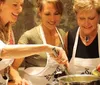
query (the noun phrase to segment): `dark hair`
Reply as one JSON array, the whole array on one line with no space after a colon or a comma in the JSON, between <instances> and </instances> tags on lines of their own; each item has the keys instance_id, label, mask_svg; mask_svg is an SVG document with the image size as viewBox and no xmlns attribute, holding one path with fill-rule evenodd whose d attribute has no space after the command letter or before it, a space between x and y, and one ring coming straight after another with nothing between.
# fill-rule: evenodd
<instances>
[{"instance_id":1,"label":"dark hair","mask_svg":"<svg viewBox=\"0 0 100 85\"><path fill-rule=\"evenodd\" d=\"M5 0L0 0L0 2L5 2Z\"/></svg>"},{"instance_id":2,"label":"dark hair","mask_svg":"<svg viewBox=\"0 0 100 85\"><path fill-rule=\"evenodd\" d=\"M52 3L56 9L59 14L62 15L63 11L63 3L59 0L37 0L37 5L38 11L42 11L43 7L43 4L46 3Z\"/></svg>"}]
</instances>

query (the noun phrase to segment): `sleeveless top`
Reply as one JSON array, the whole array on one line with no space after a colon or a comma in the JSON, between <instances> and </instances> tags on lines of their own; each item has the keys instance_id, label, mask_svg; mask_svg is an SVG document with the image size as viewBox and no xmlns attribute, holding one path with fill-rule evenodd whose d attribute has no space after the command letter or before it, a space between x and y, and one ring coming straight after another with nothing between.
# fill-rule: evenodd
<instances>
[{"instance_id":1,"label":"sleeveless top","mask_svg":"<svg viewBox=\"0 0 100 85\"><path fill-rule=\"evenodd\" d=\"M80 48L78 47L80 44L79 35L80 27L78 28L75 38L74 45L72 51L73 49L72 53L72 57L69 63L69 67L70 73L75 74L91 74L91 72L92 72L94 68L96 68L97 65L100 64L100 59L97 55L97 58L96 55L96 51L98 56L99 54L100 57L100 26L98 23L97 28L98 35L97 33L98 37L97 35L96 38L94 40L89 46L90 47L87 46L83 46L85 47L80 49L80 50L76 50ZM83 50L85 50L86 56L80 57L83 55L81 54L79 56L79 53L84 53L83 52ZM99 43L96 43L98 47L99 48L95 48L95 44L94 46L95 43L94 42L96 41ZM95 55L91 55L92 53L92 51ZM96 50L94 53L94 48ZM78 54L77 51L79 52Z\"/></svg>"},{"instance_id":2,"label":"sleeveless top","mask_svg":"<svg viewBox=\"0 0 100 85\"><path fill-rule=\"evenodd\" d=\"M98 47L98 35L97 35L93 42L88 46L85 46L82 42L79 36L78 44L76 52L76 56L80 58L81 55L81 58L99 58ZM76 34L78 27L77 29L73 29L68 32L68 55L69 61L71 59L72 55L73 48ZM94 49L95 49L95 50L94 51Z\"/></svg>"}]
</instances>

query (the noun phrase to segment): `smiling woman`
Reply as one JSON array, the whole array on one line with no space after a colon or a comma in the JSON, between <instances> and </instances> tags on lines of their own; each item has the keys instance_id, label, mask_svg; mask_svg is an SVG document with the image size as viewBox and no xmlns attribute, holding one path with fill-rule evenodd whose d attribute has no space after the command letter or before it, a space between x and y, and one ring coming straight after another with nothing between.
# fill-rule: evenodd
<instances>
[{"instance_id":1,"label":"smiling woman","mask_svg":"<svg viewBox=\"0 0 100 85\"><path fill-rule=\"evenodd\" d=\"M22 8L23 2L25 0L4 0L6 2L3 2L3 0L1 1L0 0L1 5L0 6L0 11L1 9L0 15L2 18L3 23L6 24L9 22L13 22L11 23L16 22L17 19L20 12L22 12Z\"/></svg>"},{"instance_id":2,"label":"smiling woman","mask_svg":"<svg viewBox=\"0 0 100 85\"><path fill-rule=\"evenodd\" d=\"M11 1L7 0L0 0L0 35L1 41L2 39L5 43L9 43L10 36L14 37L13 36L12 29L11 28L12 24L16 22L19 14L20 14L21 11L22 13L22 5L24 0L9 0Z\"/></svg>"},{"instance_id":3,"label":"smiling woman","mask_svg":"<svg viewBox=\"0 0 100 85\"><path fill-rule=\"evenodd\" d=\"M11 28L14 22L15 23L17 20L18 16L20 13L21 11L22 13L22 5L24 1L25 0L0 0L0 49L3 49L1 48L5 45L1 43L2 41L6 44L14 44L14 38L12 28ZM8 79L3 79L2 76L5 75L3 76L7 75L5 74L6 72L5 71L5 67L7 70L8 67L7 66L11 65L13 61L13 59L2 59L0 62L0 66L3 66L1 67L0 68L0 83L4 83L2 84L9 85L7 84L8 80ZM7 65L4 65L5 62L8 62ZM4 73L1 71L3 71L4 68ZM5 77L6 78L7 78L7 76ZM2 72L2 75L1 73Z\"/></svg>"},{"instance_id":4,"label":"smiling woman","mask_svg":"<svg viewBox=\"0 0 100 85\"><path fill-rule=\"evenodd\" d=\"M61 1L59 0L37 0L37 13L40 18L41 23L37 26L33 28L32 29L27 31L23 34L19 40L18 44L35 44L33 45L40 44L44 44L42 45L48 44L61 47L63 48L64 44L63 43L63 38L65 34L65 32L61 29L57 27L59 25L63 12L63 5ZM58 69L59 65L59 64L54 61L51 57L55 56L48 53L41 53L39 54L33 55L30 57L25 58L25 63L24 65L26 69L25 68L26 75L25 73L25 78L30 81L31 81L32 85L40 85L40 81L41 83L41 85L51 84L54 78L55 72ZM24 59L22 59L18 60L20 59L14 61L13 66L18 67ZM33 76L28 73L31 73L36 74ZM41 69L39 71L35 70L37 69ZM61 69L60 67L59 69ZM37 79L38 77L38 81ZM30 71L31 69L31 72ZM35 73L36 72L38 73ZM37 76L38 75L40 76ZM45 82L42 82L43 81Z\"/></svg>"},{"instance_id":5,"label":"smiling woman","mask_svg":"<svg viewBox=\"0 0 100 85\"><path fill-rule=\"evenodd\" d=\"M63 49L59 47L56 47L59 45L63 45L61 36L55 26L56 24L56 22L58 22L60 17L60 13L58 12L56 12L55 6L54 6L50 3L51 4L50 7L51 10L48 9L48 7L45 3L47 9L45 10L49 10L49 15L49 16L44 14L44 10L43 9L40 13L41 17L44 17L49 19L49 17L54 18L52 17L57 18L54 20L53 18L53 21L45 20L50 25L47 27L51 27L54 28L54 37L56 42L51 43L51 42L47 40L47 44L44 36L42 36L43 42L45 44L39 45L32 45L34 44L28 45L8 45L10 44L14 44L14 38L12 29L12 25L17 21L18 16L22 11L22 7L24 0L0 0L0 58L2 58L0 62L0 85L2 82L2 85L12 85L12 83L16 85L30 85L27 81L21 78L18 73L15 69L16 67L13 68L12 66L11 66L14 60L13 58L21 58L32 55L37 54L41 52L48 52L47 55L50 60L55 61L53 60L60 61L53 66L57 68L58 64L59 63L60 63L64 64L66 60L66 55ZM57 56L56 59L53 55L53 52L55 52L51 49L55 48L58 52L59 51ZM11 78L15 81L13 82L8 84L9 75L7 74L12 73ZM51 30L52 29L47 29L44 34L49 33L49 36L52 36L52 32L50 31L50 33L46 31ZM43 35L42 30L42 25L40 25L41 32ZM16 66L19 65L20 61L19 60ZM45 75L43 78L47 78ZM54 40L50 38L52 41ZM53 70L54 73L54 69L50 69ZM59 3L61 3L60 0ZM55 46L51 46L54 45L56 45ZM38 39L37 37L35 38ZM50 44L52 45L47 45ZM62 55L62 60L61 58ZM37 31L36 34L37 35ZM14 66L14 64L12 65ZM10 70L9 68L10 66ZM45 70L44 68L43 70ZM39 84L40 85L40 81ZM59 58L61 59L58 59ZM65 58L65 61L64 60Z\"/></svg>"},{"instance_id":6,"label":"smiling woman","mask_svg":"<svg viewBox=\"0 0 100 85\"><path fill-rule=\"evenodd\" d=\"M74 0L74 3L73 8L76 14L77 24L78 22L79 27L75 29L71 30L68 33L67 31L66 38L65 46L67 49L65 50L68 50L68 57L70 61L70 71L74 74L87 74L91 73L91 72L100 62L100 41L99 43L100 39L100 23L99 25L100 17L100 0Z\"/></svg>"}]
</instances>

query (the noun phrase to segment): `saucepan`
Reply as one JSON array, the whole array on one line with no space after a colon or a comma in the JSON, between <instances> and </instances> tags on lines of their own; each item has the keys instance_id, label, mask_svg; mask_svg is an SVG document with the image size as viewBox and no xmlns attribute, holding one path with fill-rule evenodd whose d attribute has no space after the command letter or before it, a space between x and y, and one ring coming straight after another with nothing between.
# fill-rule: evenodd
<instances>
[{"instance_id":1,"label":"saucepan","mask_svg":"<svg viewBox=\"0 0 100 85\"><path fill-rule=\"evenodd\" d=\"M63 76L58 78L58 82L59 84L57 85L100 85L100 77L98 77L94 75L70 75L66 76Z\"/></svg>"}]
</instances>

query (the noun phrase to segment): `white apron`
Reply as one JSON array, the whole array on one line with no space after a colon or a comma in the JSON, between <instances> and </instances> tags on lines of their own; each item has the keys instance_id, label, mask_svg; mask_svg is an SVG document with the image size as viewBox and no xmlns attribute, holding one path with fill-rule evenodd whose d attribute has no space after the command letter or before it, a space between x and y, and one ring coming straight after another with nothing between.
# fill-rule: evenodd
<instances>
[{"instance_id":1,"label":"white apron","mask_svg":"<svg viewBox=\"0 0 100 85\"><path fill-rule=\"evenodd\" d=\"M75 57L76 53L77 46L78 44L79 32L80 28L79 27L76 35L74 46L73 49L72 58L69 65L70 72L73 74L91 74L91 71L95 68L96 68L97 65L100 64L100 58L94 58L93 59L89 58L88 59L80 58ZM99 57L100 57L100 26L98 23L98 46L99 50L98 48L99 52ZM95 49L94 48L94 50L95 50Z\"/></svg>"},{"instance_id":2,"label":"white apron","mask_svg":"<svg viewBox=\"0 0 100 85\"><path fill-rule=\"evenodd\" d=\"M0 73L0 85L8 85L8 79L3 79L2 75Z\"/></svg>"},{"instance_id":3,"label":"white apron","mask_svg":"<svg viewBox=\"0 0 100 85\"><path fill-rule=\"evenodd\" d=\"M2 59L0 62L0 71L4 71L4 69L11 65L13 63L14 59ZM0 85L8 85L8 81L9 77L8 79L8 74L6 72L6 75L7 79L4 79L1 74L0 72ZM5 45L0 39L0 54L2 50L2 49Z\"/></svg>"},{"instance_id":4,"label":"white apron","mask_svg":"<svg viewBox=\"0 0 100 85\"><path fill-rule=\"evenodd\" d=\"M51 57L50 57L49 53L45 53L47 54L47 63L45 67L30 67L25 69L25 73L26 73L24 76L24 78L28 80L30 83L30 85L52 85L52 83L54 80L54 75L56 70L59 69L59 64ZM43 44L46 44L46 42L43 30L42 29L41 25L40 24L40 31L41 39L43 40ZM59 35L60 39L62 43L63 46L63 41L60 34L57 29L56 27L56 29Z\"/></svg>"}]
</instances>

